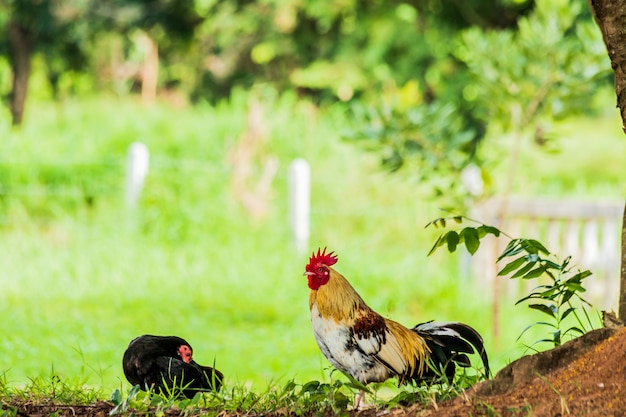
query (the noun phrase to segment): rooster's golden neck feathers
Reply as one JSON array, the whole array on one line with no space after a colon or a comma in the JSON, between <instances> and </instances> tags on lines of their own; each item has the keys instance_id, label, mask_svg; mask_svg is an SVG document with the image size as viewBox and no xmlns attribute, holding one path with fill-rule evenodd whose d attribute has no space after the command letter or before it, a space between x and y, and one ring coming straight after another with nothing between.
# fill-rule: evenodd
<instances>
[{"instance_id":1,"label":"rooster's golden neck feathers","mask_svg":"<svg viewBox=\"0 0 626 417\"><path fill-rule=\"evenodd\" d=\"M328 281L317 289L310 291L309 308L316 304L319 312L324 317L337 319L349 317L354 317L358 310L371 310L364 301L347 280L338 272L328 266L329 277Z\"/></svg>"}]
</instances>

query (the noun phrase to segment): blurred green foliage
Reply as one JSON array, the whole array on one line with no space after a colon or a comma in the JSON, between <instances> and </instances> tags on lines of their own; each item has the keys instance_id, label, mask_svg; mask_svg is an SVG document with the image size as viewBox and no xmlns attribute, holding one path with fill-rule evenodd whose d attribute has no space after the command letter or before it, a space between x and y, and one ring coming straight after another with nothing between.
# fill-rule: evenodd
<instances>
[{"instance_id":1,"label":"blurred green foliage","mask_svg":"<svg viewBox=\"0 0 626 417\"><path fill-rule=\"evenodd\" d=\"M269 84L280 92L293 91L322 105L349 101L353 122L345 127L344 136L381 155L382 164L393 172L406 166L419 180L429 180L434 194L457 205L466 200L470 191L461 179L468 166L474 167L485 184L484 195L495 192L490 175L496 160L489 158L483 146L486 138L513 135L516 142L529 135L542 136L543 122L590 110L590 99L601 86L610 86L610 67L602 39L584 0L476 0L376 1L222 0L65 0L10 0L0 5L0 26L18 23L33 41L35 70L46 74L53 98L94 90L128 94L141 88L146 36L153 40L159 49L159 87L164 96L214 104L231 95L233 89ZM10 93L10 60L0 62L0 88L5 96ZM10 57L6 31L0 31L0 52ZM46 96L40 82L35 94Z\"/></svg>"},{"instance_id":2,"label":"blurred green foliage","mask_svg":"<svg viewBox=\"0 0 626 417\"><path fill-rule=\"evenodd\" d=\"M233 87L249 87L256 83L270 82L280 89L294 88L319 98L377 97L382 89L418 79L426 96L439 95L439 90L460 67L451 54L458 34L468 29L489 30L516 30L518 20L532 12L535 2L527 0L473 0L462 2L452 0L406 1L367 1L345 0L340 2L283 0L248 1L184 0L66 0L9 0L0 4L0 25L4 27L15 21L28 32L39 52L45 57L50 80L69 70L79 70L89 73L95 86L110 89L122 64L127 65L141 59L141 48L136 39L137 32L145 32L158 43L161 63L160 83L165 87L174 85L196 100L214 100L228 96ZM0 48L5 55L10 51L5 29L0 34ZM129 90L137 77L123 77ZM110 60L119 55L121 61Z\"/></svg>"},{"instance_id":3,"label":"blurred green foliage","mask_svg":"<svg viewBox=\"0 0 626 417\"><path fill-rule=\"evenodd\" d=\"M453 33L447 41L438 43L442 57L426 70L424 79L416 78L384 95L376 106L366 105L364 110L355 106L355 127L346 136L382 154L382 163L394 172L406 165L422 179L429 179L433 185L433 193L439 197L452 196L448 200L458 206L471 192L461 179L467 166L477 167L487 185L484 194L489 195L495 192L487 173L497 161L505 161L515 168L515 163L506 154L491 159L482 144L487 135L496 136L513 135L513 142L521 142L526 136L542 135L540 123L594 111L589 101L596 91L610 82L609 62L600 33L590 18L589 11L582 2L574 0L538 0L530 14L519 18L515 27L498 30L474 26ZM441 40L441 32L437 31L427 39Z\"/></svg>"}]
</instances>

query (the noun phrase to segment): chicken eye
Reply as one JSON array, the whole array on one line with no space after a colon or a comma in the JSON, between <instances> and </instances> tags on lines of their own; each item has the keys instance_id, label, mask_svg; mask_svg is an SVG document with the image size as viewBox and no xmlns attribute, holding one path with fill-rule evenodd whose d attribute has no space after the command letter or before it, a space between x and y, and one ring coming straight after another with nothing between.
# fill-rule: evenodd
<instances>
[{"instance_id":1,"label":"chicken eye","mask_svg":"<svg viewBox=\"0 0 626 417\"><path fill-rule=\"evenodd\" d=\"M318 266L317 271L321 273L322 271L323 273L324 269L323 267L319 267Z\"/></svg>"}]
</instances>

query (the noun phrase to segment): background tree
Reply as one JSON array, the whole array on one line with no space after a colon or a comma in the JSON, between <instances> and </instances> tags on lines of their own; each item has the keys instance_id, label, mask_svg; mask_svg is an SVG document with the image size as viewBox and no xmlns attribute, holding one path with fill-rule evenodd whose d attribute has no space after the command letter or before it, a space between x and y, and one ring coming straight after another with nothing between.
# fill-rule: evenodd
<instances>
[{"instance_id":1,"label":"background tree","mask_svg":"<svg viewBox=\"0 0 626 417\"><path fill-rule=\"evenodd\" d=\"M121 37L124 45L134 44L141 49L142 57L137 73L139 85L143 100L148 103L155 100L159 77L159 69L163 60L165 69L182 54L190 53L189 45L193 42L196 28L203 20L197 13L194 0L109 0L105 1L92 2L89 12L90 18L97 21L102 21L101 31Z\"/></svg>"},{"instance_id":2,"label":"background tree","mask_svg":"<svg viewBox=\"0 0 626 417\"><path fill-rule=\"evenodd\" d=\"M84 57L68 30L70 22L62 19L52 0L9 0L1 6L0 10L5 17L5 38L0 40L0 48L8 55L12 73L12 85L8 100L13 124L20 125L23 119L31 68L32 55L37 51L43 51L49 54L52 50L63 51L67 56L71 66L80 66Z\"/></svg>"},{"instance_id":3,"label":"background tree","mask_svg":"<svg viewBox=\"0 0 626 417\"><path fill-rule=\"evenodd\" d=\"M156 88L158 72L158 44L167 56L186 52L185 46L192 40L195 28L201 21L195 10L194 0L186 0L81 1L37 0L10 0L0 6L0 15L4 17L4 22L0 17L0 24L5 28L4 37L0 37L0 49L9 59L12 75L12 84L8 102L14 125L19 125L23 120L33 55L40 53L46 65L47 76L54 96L58 95L60 82L67 73L86 73L99 74L94 64L101 50L95 46L95 42L107 34L119 35L127 44L132 36L143 33L148 49L146 62L152 65L145 65L141 73L150 85L153 95Z\"/></svg>"},{"instance_id":4,"label":"background tree","mask_svg":"<svg viewBox=\"0 0 626 417\"><path fill-rule=\"evenodd\" d=\"M477 166L484 181L492 185L487 194L510 190L515 176L518 151L522 141L533 138L540 147L545 141L538 123L589 110L588 97L600 86L607 83L609 79L602 41L593 24L589 12L581 1L573 0L546 1L538 0L529 15L519 17L515 26L502 29L467 26L461 30L445 32L438 26L437 36L424 37L432 43L433 64L425 66L425 75L416 77L383 97L375 108L369 107L357 113L360 128L351 135L366 147L382 154L383 164L392 170L406 168L423 180L440 196L457 206L467 201L468 190L461 179L466 166ZM507 176L498 182L487 175L497 160L506 160L509 168ZM493 152L497 148L504 149L499 153Z\"/></svg>"}]
</instances>

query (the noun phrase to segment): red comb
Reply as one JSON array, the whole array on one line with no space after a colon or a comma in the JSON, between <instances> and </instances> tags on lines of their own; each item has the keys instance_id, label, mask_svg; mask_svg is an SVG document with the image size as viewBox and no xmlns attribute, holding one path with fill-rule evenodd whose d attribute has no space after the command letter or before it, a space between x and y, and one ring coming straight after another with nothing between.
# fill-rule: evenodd
<instances>
[{"instance_id":1,"label":"red comb","mask_svg":"<svg viewBox=\"0 0 626 417\"><path fill-rule=\"evenodd\" d=\"M322 251L319 247L317 253L313 252L309 260L309 264L305 267L307 271L312 272L316 264L323 264L328 266L332 266L338 261L338 257L334 254L334 250L326 254L326 246Z\"/></svg>"}]
</instances>

